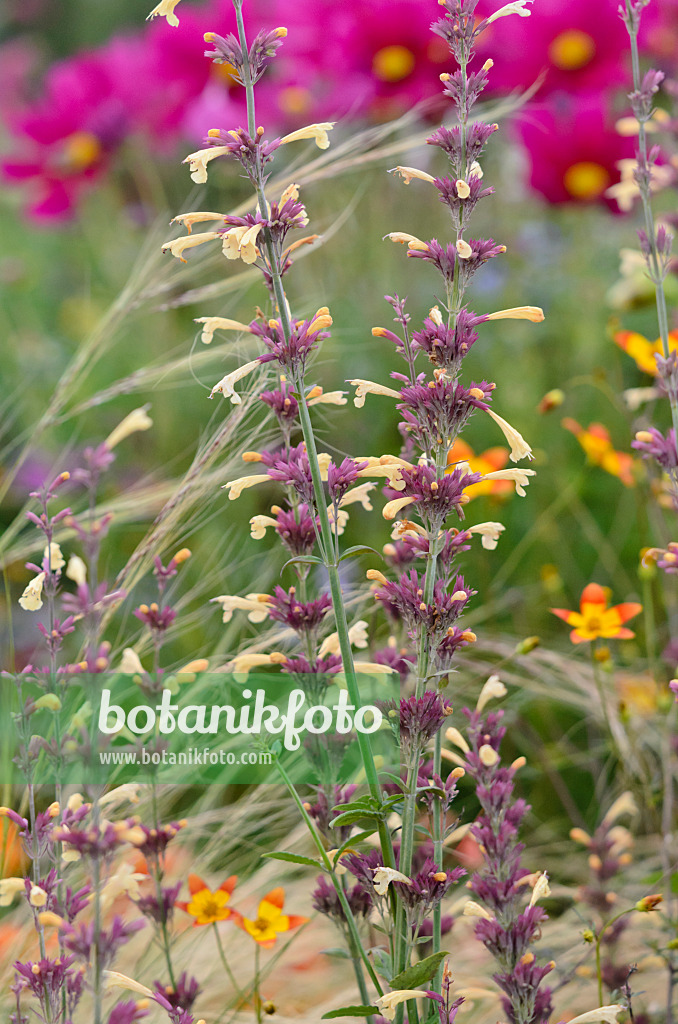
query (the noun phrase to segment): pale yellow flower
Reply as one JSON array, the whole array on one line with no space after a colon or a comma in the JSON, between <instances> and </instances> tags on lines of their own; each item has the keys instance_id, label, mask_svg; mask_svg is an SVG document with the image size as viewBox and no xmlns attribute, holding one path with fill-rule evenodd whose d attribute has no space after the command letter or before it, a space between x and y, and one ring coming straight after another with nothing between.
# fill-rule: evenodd
<instances>
[{"instance_id":1,"label":"pale yellow flower","mask_svg":"<svg viewBox=\"0 0 678 1024\"><path fill-rule=\"evenodd\" d=\"M531 899L530 897L529 907L532 907L541 899L549 896L551 892L548 882L548 876L546 872L542 872L537 875L533 885Z\"/></svg>"},{"instance_id":2,"label":"pale yellow flower","mask_svg":"<svg viewBox=\"0 0 678 1024\"><path fill-rule=\"evenodd\" d=\"M495 550L501 533L506 529L502 523L489 521L466 528L470 534L477 534L481 536L481 543L483 548L487 550Z\"/></svg>"},{"instance_id":3,"label":"pale yellow flower","mask_svg":"<svg viewBox=\"0 0 678 1024\"><path fill-rule=\"evenodd\" d=\"M43 586L46 574L43 571L31 580L24 590L22 595L19 599L19 604L24 610L33 611L39 610L43 606L42 595Z\"/></svg>"},{"instance_id":4,"label":"pale yellow flower","mask_svg":"<svg viewBox=\"0 0 678 1024\"><path fill-rule=\"evenodd\" d=\"M226 398L230 398L232 403L237 405L242 404L242 400L238 394L234 391L234 385L260 366L260 361L258 358L239 367L235 370L225 376L212 388L210 397L213 397L216 393L220 393Z\"/></svg>"},{"instance_id":5,"label":"pale yellow flower","mask_svg":"<svg viewBox=\"0 0 678 1024\"><path fill-rule=\"evenodd\" d=\"M185 227L190 235L191 233L193 224L207 222L219 221L224 219L224 215L220 213L205 211L197 211L178 215L171 220L170 224L178 223Z\"/></svg>"},{"instance_id":6,"label":"pale yellow flower","mask_svg":"<svg viewBox=\"0 0 678 1024\"><path fill-rule=\"evenodd\" d=\"M137 432L148 430L153 425L153 421L148 415L149 404L133 410L117 425L104 442L107 448L111 450L129 436Z\"/></svg>"},{"instance_id":7,"label":"pale yellow flower","mask_svg":"<svg viewBox=\"0 0 678 1024\"><path fill-rule=\"evenodd\" d=\"M372 482L365 482L347 491L342 498L340 502L340 508L353 504L360 503L366 511L372 511L373 507L370 498L370 492L375 488L376 484Z\"/></svg>"},{"instance_id":8,"label":"pale yellow flower","mask_svg":"<svg viewBox=\"0 0 678 1024\"><path fill-rule=\"evenodd\" d=\"M149 998L153 998L154 994L150 989L138 982L118 972L109 970L103 971L104 987L108 990L115 988L120 988L135 992Z\"/></svg>"},{"instance_id":9,"label":"pale yellow flower","mask_svg":"<svg viewBox=\"0 0 678 1024\"><path fill-rule=\"evenodd\" d=\"M347 405L346 392L337 390L329 392L324 392L321 386L316 386L311 390L307 396L307 403L309 407L321 404L342 406Z\"/></svg>"},{"instance_id":10,"label":"pale yellow flower","mask_svg":"<svg viewBox=\"0 0 678 1024\"><path fill-rule=\"evenodd\" d=\"M512 0L487 18L487 25L500 18L514 14L524 17L530 16L531 12L525 5L534 1L532 0Z\"/></svg>"},{"instance_id":11,"label":"pale yellow flower","mask_svg":"<svg viewBox=\"0 0 678 1024\"><path fill-rule=\"evenodd\" d=\"M405 507L414 502L414 497L409 497L403 496L390 501L383 507L382 515L386 520L390 520L394 519L397 513Z\"/></svg>"},{"instance_id":12,"label":"pale yellow flower","mask_svg":"<svg viewBox=\"0 0 678 1024\"><path fill-rule=\"evenodd\" d=\"M211 231L209 232L204 232L193 235L189 235L165 242L162 246L162 252L169 250L171 254L183 262L188 262L183 256L183 252L187 249L193 248L214 240L220 237L219 233Z\"/></svg>"},{"instance_id":13,"label":"pale yellow flower","mask_svg":"<svg viewBox=\"0 0 678 1024\"><path fill-rule=\"evenodd\" d=\"M281 140L281 144L286 144L292 142L313 139L318 147L323 150L327 149L330 145L328 132L333 129L335 122L325 122L321 123L313 124L297 130L285 136Z\"/></svg>"},{"instance_id":14,"label":"pale yellow flower","mask_svg":"<svg viewBox=\"0 0 678 1024\"><path fill-rule=\"evenodd\" d=\"M485 316L487 320L514 319L528 320L532 322L542 322L544 318L543 310L539 307L529 306L522 306L503 309Z\"/></svg>"},{"instance_id":15,"label":"pale yellow flower","mask_svg":"<svg viewBox=\"0 0 678 1024\"><path fill-rule=\"evenodd\" d=\"M61 710L62 704L56 693L45 693L35 701L34 706L37 710L46 709L55 712Z\"/></svg>"},{"instance_id":16,"label":"pale yellow flower","mask_svg":"<svg viewBox=\"0 0 678 1024\"><path fill-rule=\"evenodd\" d=\"M251 226L242 226L236 227L227 232L223 237L222 250L227 259L240 259L247 264L253 264L260 253L256 245L257 237L263 228L263 224L258 223Z\"/></svg>"},{"instance_id":17,"label":"pale yellow flower","mask_svg":"<svg viewBox=\"0 0 678 1024\"><path fill-rule=\"evenodd\" d=\"M508 480L514 483L516 492L519 496L525 496L525 492L524 488L529 484L529 478L537 474L534 470L519 468L512 469L511 468L492 472L483 476L483 480Z\"/></svg>"},{"instance_id":18,"label":"pale yellow flower","mask_svg":"<svg viewBox=\"0 0 678 1024\"><path fill-rule=\"evenodd\" d=\"M235 500L240 497L242 491L249 488L265 482L270 479L268 474L256 474L238 478L223 485L224 489L229 489L229 500Z\"/></svg>"},{"instance_id":19,"label":"pale yellow flower","mask_svg":"<svg viewBox=\"0 0 678 1024\"><path fill-rule=\"evenodd\" d=\"M615 800L603 818L603 823L608 826L612 824L617 818L624 814L629 814L633 816L638 815L638 808L634 798L630 791L625 791Z\"/></svg>"},{"instance_id":20,"label":"pale yellow flower","mask_svg":"<svg viewBox=\"0 0 678 1024\"><path fill-rule=\"evenodd\" d=\"M395 881L411 886L412 882L408 876L393 868L383 866L379 866L373 869L374 873L374 886L375 890L379 895L384 896L387 894L389 884Z\"/></svg>"},{"instance_id":21,"label":"pale yellow flower","mask_svg":"<svg viewBox=\"0 0 678 1024\"><path fill-rule=\"evenodd\" d=\"M285 656L277 653L267 654L248 652L244 652L230 661L227 667L236 677L246 678L251 669L283 663L287 660Z\"/></svg>"},{"instance_id":22,"label":"pale yellow flower","mask_svg":"<svg viewBox=\"0 0 678 1024\"><path fill-rule=\"evenodd\" d=\"M463 912L463 916L475 917L491 921L494 921L494 916L482 906L475 901L469 900L464 905Z\"/></svg>"},{"instance_id":23,"label":"pale yellow flower","mask_svg":"<svg viewBox=\"0 0 678 1024\"><path fill-rule=\"evenodd\" d=\"M457 194L459 198L464 199L468 198L470 194L470 187L467 181L463 179L458 179L455 183Z\"/></svg>"},{"instance_id":24,"label":"pale yellow flower","mask_svg":"<svg viewBox=\"0 0 678 1024\"><path fill-rule=\"evenodd\" d=\"M119 669L120 673L130 675L143 674L145 671L137 653L130 647L124 649Z\"/></svg>"},{"instance_id":25,"label":"pale yellow flower","mask_svg":"<svg viewBox=\"0 0 678 1024\"><path fill-rule=\"evenodd\" d=\"M356 393L354 399L354 404L356 408L360 408L364 406L365 402L365 395L372 394L401 399L400 393L391 388L371 381L360 379L354 379L347 382L356 388Z\"/></svg>"},{"instance_id":26,"label":"pale yellow flower","mask_svg":"<svg viewBox=\"0 0 678 1024\"><path fill-rule=\"evenodd\" d=\"M626 1008L620 1004L610 1004L598 1008L594 1010L585 1012L570 1020L569 1024L616 1024L618 1015Z\"/></svg>"},{"instance_id":27,"label":"pale yellow flower","mask_svg":"<svg viewBox=\"0 0 678 1024\"><path fill-rule=\"evenodd\" d=\"M252 328L248 325L232 319L216 316L206 317L195 318L194 322L199 323L203 325L201 337L201 341L205 344L211 344L215 330L231 330L241 332L252 333Z\"/></svg>"},{"instance_id":28,"label":"pale yellow flower","mask_svg":"<svg viewBox=\"0 0 678 1024\"><path fill-rule=\"evenodd\" d=\"M215 146L213 147L208 147L190 154L181 162L189 164L190 175L192 180L199 185L207 182L207 164L214 159L223 155L229 152L228 146Z\"/></svg>"},{"instance_id":29,"label":"pale yellow flower","mask_svg":"<svg viewBox=\"0 0 678 1024\"><path fill-rule=\"evenodd\" d=\"M25 893L25 878L11 877L9 878L0 879L0 907L5 907L11 905L15 897L20 893Z\"/></svg>"},{"instance_id":30,"label":"pale yellow flower","mask_svg":"<svg viewBox=\"0 0 678 1024\"><path fill-rule=\"evenodd\" d=\"M71 553L66 571L66 577L75 582L77 586L81 586L86 582L87 576L87 568L83 559L79 556Z\"/></svg>"},{"instance_id":31,"label":"pale yellow flower","mask_svg":"<svg viewBox=\"0 0 678 1024\"><path fill-rule=\"evenodd\" d=\"M253 623L259 623L264 621L268 618L269 610L268 605L272 599L267 594L251 593L244 598L238 596L222 595L211 599L210 603L217 603L221 606L223 613L222 622L227 623L232 619L234 610L243 610L248 612L248 620Z\"/></svg>"},{"instance_id":32,"label":"pale yellow flower","mask_svg":"<svg viewBox=\"0 0 678 1024\"><path fill-rule=\"evenodd\" d=\"M423 180L429 183L434 183L434 177L426 172L410 166L398 166L392 169L391 173L396 173L400 175L406 185L409 185L413 179Z\"/></svg>"},{"instance_id":33,"label":"pale yellow flower","mask_svg":"<svg viewBox=\"0 0 678 1024\"><path fill-rule=\"evenodd\" d=\"M359 620L348 629L348 638L352 646L361 649L366 648L368 643L367 634L367 622L363 620ZM331 654L340 654L340 647L338 634L335 632L325 638L319 650L318 655L319 658L324 658Z\"/></svg>"},{"instance_id":34,"label":"pale yellow flower","mask_svg":"<svg viewBox=\"0 0 678 1024\"><path fill-rule=\"evenodd\" d=\"M479 749L478 754L482 764L487 767L491 767L498 763L499 759L499 755L495 749L489 744L483 744Z\"/></svg>"},{"instance_id":35,"label":"pale yellow flower","mask_svg":"<svg viewBox=\"0 0 678 1024\"><path fill-rule=\"evenodd\" d=\"M497 675L493 674L488 679L484 685L478 698L476 705L476 711L480 713L483 711L487 703L492 699L499 699L505 696L508 691Z\"/></svg>"},{"instance_id":36,"label":"pale yellow flower","mask_svg":"<svg viewBox=\"0 0 678 1024\"><path fill-rule=\"evenodd\" d=\"M66 564L59 544L53 541L43 549L43 558L47 560L51 572L58 572Z\"/></svg>"},{"instance_id":37,"label":"pale yellow flower","mask_svg":"<svg viewBox=\"0 0 678 1024\"><path fill-rule=\"evenodd\" d=\"M447 740L455 745L465 753L468 753L470 749L468 743L459 730L455 727L447 727L445 734Z\"/></svg>"},{"instance_id":38,"label":"pale yellow flower","mask_svg":"<svg viewBox=\"0 0 678 1024\"><path fill-rule=\"evenodd\" d=\"M511 449L510 457L511 461L516 462L525 457L532 459L532 450L520 433L505 420L489 407L486 411L501 429Z\"/></svg>"},{"instance_id":39,"label":"pale yellow flower","mask_svg":"<svg viewBox=\"0 0 678 1024\"><path fill-rule=\"evenodd\" d=\"M146 20L150 20L158 16L165 17L169 26L176 27L179 25L179 20L174 10L180 0L162 0L147 16Z\"/></svg>"},{"instance_id":40,"label":"pale yellow flower","mask_svg":"<svg viewBox=\"0 0 678 1024\"><path fill-rule=\"evenodd\" d=\"M397 232L391 232L384 236L384 239L387 238L396 243L403 244L407 244L409 249L420 251L425 251L429 248L427 244L416 236L403 232L395 231Z\"/></svg>"},{"instance_id":41,"label":"pale yellow flower","mask_svg":"<svg viewBox=\"0 0 678 1024\"><path fill-rule=\"evenodd\" d=\"M376 998L375 1003L378 1007L382 1015L387 1021L391 1021L395 1020L397 1006L407 1001L418 998L424 998L428 996L426 990L408 989L404 990L395 990Z\"/></svg>"},{"instance_id":42,"label":"pale yellow flower","mask_svg":"<svg viewBox=\"0 0 678 1024\"><path fill-rule=\"evenodd\" d=\"M455 246L457 254L460 259L468 259L473 255L473 251L470 245L463 239L459 239Z\"/></svg>"},{"instance_id":43,"label":"pale yellow flower","mask_svg":"<svg viewBox=\"0 0 678 1024\"><path fill-rule=\"evenodd\" d=\"M277 520L269 516L261 514L250 518L251 537L256 540L263 539L267 528L277 526Z\"/></svg>"}]
</instances>

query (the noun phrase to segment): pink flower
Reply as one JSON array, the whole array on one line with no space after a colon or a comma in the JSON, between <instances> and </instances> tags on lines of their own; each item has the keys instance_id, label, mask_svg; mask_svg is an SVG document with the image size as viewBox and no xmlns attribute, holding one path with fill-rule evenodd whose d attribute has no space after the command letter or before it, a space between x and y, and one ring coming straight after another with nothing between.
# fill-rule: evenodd
<instances>
[{"instance_id":1,"label":"pink flower","mask_svg":"<svg viewBox=\"0 0 678 1024\"><path fill-rule=\"evenodd\" d=\"M628 77L628 39L625 28L618 14L618 0L601 0L593 6L589 0L540 0L531 18L509 17L496 20L480 37L478 51L480 59L490 57L496 62L490 74L490 88L501 92L526 88L534 83L543 70L547 73L539 95L561 89L599 89L625 83ZM486 17L501 5L497 0L481 0L475 14Z\"/></svg>"},{"instance_id":2,"label":"pink flower","mask_svg":"<svg viewBox=\"0 0 678 1024\"><path fill-rule=\"evenodd\" d=\"M608 101L605 93L592 92L571 94L560 92L549 95L542 103L531 104L518 121L518 131L531 162L530 179L531 186L552 203L600 201L604 199L604 191L620 178L616 161L633 155L634 143L632 139L620 137L614 129L613 117L608 112Z\"/></svg>"}]
</instances>

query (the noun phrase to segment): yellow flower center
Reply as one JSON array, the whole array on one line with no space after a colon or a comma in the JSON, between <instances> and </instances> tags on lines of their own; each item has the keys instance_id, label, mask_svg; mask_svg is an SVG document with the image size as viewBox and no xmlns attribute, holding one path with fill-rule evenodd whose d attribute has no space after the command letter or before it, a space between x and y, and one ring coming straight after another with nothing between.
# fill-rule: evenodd
<instances>
[{"instance_id":1,"label":"yellow flower center","mask_svg":"<svg viewBox=\"0 0 678 1024\"><path fill-rule=\"evenodd\" d=\"M588 161L581 161L570 166L566 171L563 178L563 183L569 195L576 199L588 200L598 198L603 193L610 183L611 179L610 174L606 168L596 162Z\"/></svg>"},{"instance_id":2,"label":"yellow flower center","mask_svg":"<svg viewBox=\"0 0 678 1024\"><path fill-rule=\"evenodd\" d=\"M80 131L72 134L63 141L61 151L58 158L58 162L62 170L78 173L92 166L99 160L102 154L102 147L97 137L90 132Z\"/></svg>"},{"instance_id":3,"label":"yellow flower center","mask_svg":"<svg viewBox=\"0 0 678 1024\"><path fill-rule=\"evenodd\" d=\"M554 38L549 47L548 52L551 62L561 70L578 70L589 64L595 54L596 48L595 42L589 34L579 29L567 29Z\"/></svg>"},{"instance_id":4,"label":"yellow flower center","mask_svg":"<svg viewBox=\"0 0 678 1024\"><path fill-rule=\"evenodd\" d=\"M219 889L215 892L205 889L195 893L187 908L188 913L195 917L198 924L207 924L226 919L231 915L226 906L230 898L229 893Z\"/></svg>"},{"instance_id":5,"label":"yellow flower center","mask_svg":"<svg viewBox=\"0 0 678 1024\"><path fill-rule=\"evenodd\" d=\"M375 76L382 81L389 83L396 83L408 77L415 68L415 57L411 50L401 44L394 44L384 47L375 53L372 65L372 70Z\"/></svg>"}]
</instances>

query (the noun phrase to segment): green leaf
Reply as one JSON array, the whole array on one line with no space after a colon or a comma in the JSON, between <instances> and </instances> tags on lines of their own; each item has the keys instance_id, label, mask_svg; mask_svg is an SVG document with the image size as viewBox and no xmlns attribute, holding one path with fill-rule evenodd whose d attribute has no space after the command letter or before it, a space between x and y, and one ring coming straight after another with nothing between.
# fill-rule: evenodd
<instances>
[{"instance_id":1,"label":"green leaf","mask_svg":"<svg viewBox=\"0 0 678 1024\"><path fill-rule=\"evenodd\" d=\"M308 857L288 852L272 852L261 855L265 858L298 864L300 865L311 866L317 869L324 868L320 862Z\"/></svg>"},{"instance_id":2,"label":"green leaf","mask_svg":"<svg viewBox=\"0 0 678 1024\"><path fill-rule=\"evenodd\" d=\"M391 957L387 951L380 947L375 947L367 952L371 953L375 969L379 975L385 979L390 984L393 969Z\"/></svg>"},{"instance_id":3,"label":"green leaf","mask_svg":"<svg viewBox=\"0 0 678 1024\"><path fill-rule=\"evenodd\" d=\"M340 555L339 560L340 562L356 554L364 552L368 552L375 554L383 560L383 555L375 549L367 545L360 544L353 546L346 550Z\"/></svg>"},{"instance_id":4,"label":"green leaf","mask_svg":"<svg viewBox=\"0 0 678 1024\"><path fill-rule=\"evenodd\" d=\"M336 827L355 824L361 821L370 820L379 820L382 816L378 811L363 810L352 810L339 815L330 822L330 827Z\"/></svg>"},{"instance_id":5,"label":"green leaf","mask_svg":"<svg viewBox=\"0 0 678 1024\"><path fill-rule=\"evenodd\" d=\"M417 989L434 976L445 957L449 955L447 951L439 951L403 971L392 979L391 984L392 989Z\"/></svg>"},{"instance_id":6,"label":"green leaf","mask_svg":"<svg viewBox=\"0 0 678 1024\"><path fill-rule=\"evenodd\" d=\"M379 1012L377 1007L373 1006L363 1006L349 1006L340 1008L336 1010L330 1011L324 1014L321 1019L333 1019L341 1017L366 1017L375 1015Z\"/></svg>"},{"instance_id":7,"label":"green leaf","mask_svg":"<svg viewBox=\"0 0 678 1024\"><path fill-rule=\"evenodd\" d=\"M331 957L342 959L351 959L350 955L346 950L342 948L337 947L335 948L329 948L319 951L324 955Z\"/></svg>"},{"instance_id":8,"label":"green leaf","mask_svg":"<svg viewBox=\"0 0 678 1024\"><path fill-rule=\"evenodd\" d=\"M303 556L296 556L285 562L280 571L281 576L285 568L290 565L298 563L301 564L323 564L322 559L316 556L310 555L305 555Z\"/></svg>"},{"instance_id":9,"label":"green leaf","mask_svg":"<svg viewBox=\"0 0 678 1024\"><path fill-rule=\"evenodd\" d=\"M336 862L343 852L349 848L369 838L376 831L376 827L374 827L357 833L351 836L339 847L335 856L335 860Z\"/></svg>"}]
</instances>

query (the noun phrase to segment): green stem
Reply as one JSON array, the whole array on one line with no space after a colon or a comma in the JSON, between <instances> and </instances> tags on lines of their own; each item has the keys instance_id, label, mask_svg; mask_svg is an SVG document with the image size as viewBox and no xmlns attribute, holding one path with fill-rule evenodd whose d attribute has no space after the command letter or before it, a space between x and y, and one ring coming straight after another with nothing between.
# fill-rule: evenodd
<instances>
[{"instance_id":1,"label":"green stem","mask_svg":"<svg viewBox=\"0 0 678 1024\"><path fill-rule=\"evenodd\" d=\"M216 922L213 922L213 927L216 939L217 946L222 964L236 995L239 1002L243 1001L243 993L238 984L228 962Z\"/></svg>"},{"instance_id":2,"label":"green stem","mask_svg":"<svg viewBox=\"0 0 678 1024\"><path fill-rule=\"evenodd\" d=\"M262 1018L262 1003L260 991L260 948L257 942L255 950L255 963L254 986L254 995L255 1011L257 1024L261 1024Z\"/></svg>"},{"instance_id":3,"label":"green stem","mask_svg":"<svg viewBox=\"0 0 678 1024\"><path fill-rule=\"evenodd\" d=\"M596 936L595 947L599 1005L603 1006L603 986L601 956L601 945L602 939L605 933L610 927L627 914L631 913L634 908L628 908L613 917L603 924Z\"/></svg>"},{"instance_id":4,"label":"green stem","mask_svg":"<svg viewBox=\"0 0 678 1024\"><path fill-rule=\"evenodd\" d=\"M345 916L349 932L362 961L379 995L383 995L383 989L361 942L355 918L348 902L343 888L336 875L333 865L328 856L322 841L294 785L278 757L276 761L276 766L306 825L313 841L320 855L324 867L329 875L338 897Z\"/></svg>"}]
</instances>

